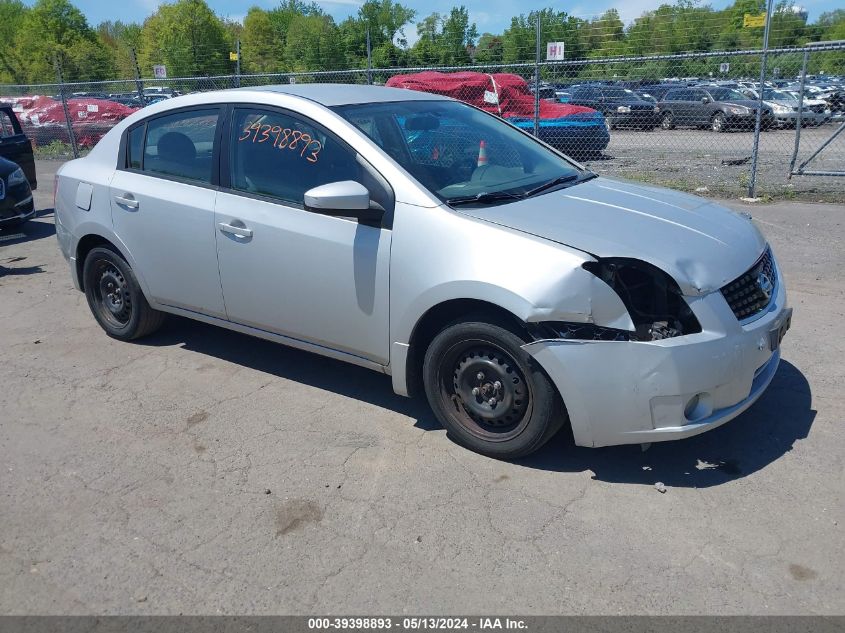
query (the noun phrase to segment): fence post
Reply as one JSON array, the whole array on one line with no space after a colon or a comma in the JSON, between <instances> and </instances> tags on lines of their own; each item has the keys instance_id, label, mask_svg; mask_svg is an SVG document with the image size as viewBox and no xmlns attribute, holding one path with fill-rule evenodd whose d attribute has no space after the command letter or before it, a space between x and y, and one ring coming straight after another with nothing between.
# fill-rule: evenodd
<instances>
[{"instance_id":1,"label":"fence post","mask_svg":"<svg viewBox=\"0 0 845 633\"><path fill-rule=\"evenodd\" d=\"M134 70L136 87L139 98L141 101L141 106L145 105L145 102L143 90L143 83L141 77L140 69L137 60L136 52L134 47L130 47L130 52Z\"/></svg>"},{"instance_id":2,"label":"fence post","mask_svg":"<svg viewBox=\"0 0 845 633\"><path fill-rule=\"evenodd\" d=\"M238 88L240 87L241 63L241 43L240 39L237 39L236 44L236 66L235 87Z\"/></svg>"},{"instance_id":3,"label":"fence post","mask_svg":"<svg viewBox=\"0 0 845 633\"><path fill-rule=\"evenodd\" d=\"M773 0L768 0L763 43L763 49L761 61L760 78L758 88L759 94L752 153L752 162L748 193L749 198L755 198L756 181L759 147L759 140L761 129L763 102L763 94L766 71L770 27L772 16Z\"/></svg>"},{"instance_id":4,"label":"fence post","mask_svg":"<svg viewBox=\"0 0 845 633\"><path fill-rule=\"evenodd\" d=\"M368 26L366 34L366 42L367 64L367 85L373 85L372 74L372 66L371 45L370 30Z\"/></svg>"},{"instance_id":5,"label":"fence post","mask_svg":"<svg viewBox=\"0 0 845 633\"><path fill-rule=\"evenodd\" d=\"M536 19L535 66L534 97L534 135L539 138L540 126L540 69L541 39L541 13L538 11Z\"/></svg>"},{"instance_id":6,"label":"fence post","mask_svg":"<svg viewBox=\"0 0 845 633\"><path fill-rule=\"evenodd\" d=\"M79 151L76 142L66 96L61 63L58 53L54 54L54 61L60 92L60 97L62 104L67 127L69 135L69 140L74 158L79 158Z\"/></svg>"},{"instance_id":7,"label":"fence post","mask_svg":"<svg viewBox=\"0 0 845 633\"><path fill-rule=\"evenodd\" d=\"M794 173L796 161L800 146L800 140L802 125L802 115L804 104L804 94L807 70L809 59L809 51L805 51L803 57L802 69L801 73L799 93L798 114L796 124L796 131L793 152L790 162L788 179L791 179Z\"/></svg>"}]
</instances>

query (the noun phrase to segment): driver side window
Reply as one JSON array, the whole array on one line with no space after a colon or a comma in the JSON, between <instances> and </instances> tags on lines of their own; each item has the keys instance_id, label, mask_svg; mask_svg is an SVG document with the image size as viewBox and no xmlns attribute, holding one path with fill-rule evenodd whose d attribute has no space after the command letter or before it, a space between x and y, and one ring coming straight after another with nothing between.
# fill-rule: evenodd
<instances>
[{"instance_id":1,"label":"driver side window","mask_svg":"<svg viewBox=\"0 0 845 633\"><path fill-rule=\"evenodd\" d=\"M303 204L305 192L314 187L336 181L351 180L367 185L364 171L355 154L314 123L291 114L255 108L236 108L233 113L230 142L229 159L231 187L235 190L274 198L299 206Z\"/></svg>"}]
</instances>

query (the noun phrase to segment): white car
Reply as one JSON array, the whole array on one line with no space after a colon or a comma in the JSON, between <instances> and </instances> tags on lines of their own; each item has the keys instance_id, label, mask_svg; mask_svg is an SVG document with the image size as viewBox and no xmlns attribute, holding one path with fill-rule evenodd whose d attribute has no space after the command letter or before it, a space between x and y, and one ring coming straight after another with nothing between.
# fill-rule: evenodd
<instances>
[{"instance_id":1,"label":"white car","mask_svg":"<svg viewBox=\"0 0 845 633\"><path fill-rule=\"evenodd\" d=\"M782 275L769 245L749 218L694 196L598 176L502 120L458 101L414 91L366 86L311 84L190 94L150 106L118 123L86 157L66 163L57 173L56 232L76 287L84 291L95 319L114 339L131 340L154 332L169 312L357 364L390 375L395 392L404 395L425 391L434 413L454 439L477 452L509 459L533 452L568 423L578 446L643 443L688 437L714 428L742 413L764 392L778 368L780 342L791 321Z\"/></svg>"}]
</instances>

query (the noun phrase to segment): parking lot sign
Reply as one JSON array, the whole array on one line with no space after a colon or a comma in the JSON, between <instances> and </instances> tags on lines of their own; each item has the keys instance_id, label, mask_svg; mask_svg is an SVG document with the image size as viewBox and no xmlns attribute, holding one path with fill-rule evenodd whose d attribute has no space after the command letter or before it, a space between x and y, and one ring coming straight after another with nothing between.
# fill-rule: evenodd
<instances>
[{"instance_id":1,"label":"parking lot sign","mask_svg":"<svg viewBox=\"0 0 845 633\"><path fill-rule=\"evenodd\" d=\"M758 15L752 14L744 14L743 27L746 28L752 28L765 27L766 21L766 13L762 13Z\"/></svg>"},{"instance_id":2,"label":"parking lot sign","mask_svg":"<svg viewBox=\"0 0 845 633\"><path fill-rule=\"evenodd\" d=\"M564 61L564 42L547 42L547 55L546 59L549 61Z\"/></svg>"},{"instance_id":3,"label":"parking lot sign","mask_svg":"<svg viewBox=\"0 0 845 633\"><path fill-rule=\"evenodd\" d=\"M730 68L730 64L728 63L720 63L719 68L720 73L725 73L729 72Z\"/></svg>"},{"instance_id":4,"label":"parking lot sign","mask_svg":"<svg viewBox=\"0 0 845 633\"><path fill-rule=\"evenodd\" d=\"M167 77L166 67L163 65L153 65L154 77L157 79L166 79Z\"/></svg>"}]
</instances>

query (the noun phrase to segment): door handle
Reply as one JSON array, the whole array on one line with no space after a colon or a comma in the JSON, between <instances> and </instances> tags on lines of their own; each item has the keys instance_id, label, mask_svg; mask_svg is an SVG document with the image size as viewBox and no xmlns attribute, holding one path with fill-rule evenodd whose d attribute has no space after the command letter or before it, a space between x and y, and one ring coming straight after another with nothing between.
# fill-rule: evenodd
<instances>
[{"instance_id":1,"label":"door handle","mask_svg":"<svg viewBox=\"0 0 845 633\"><path fill-rule=\"evenodd\" d=\"M126 194L123 196L116 196L115 199L117 203L130 209L139 209L139 202L130 194Z\"/></svg>"},{"instance_id":2,"label":"door handle","mask_svg":"<svg viewBox=\"0 0 845 633\"><path fill-rule=\"evenodd\" d=\"M218 225L221 232L231 234L238 237L246 238L250 238L254 235L252 230L243 226L235 226L221 221Z\"/></svg>"}]
</instances>

